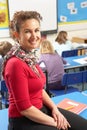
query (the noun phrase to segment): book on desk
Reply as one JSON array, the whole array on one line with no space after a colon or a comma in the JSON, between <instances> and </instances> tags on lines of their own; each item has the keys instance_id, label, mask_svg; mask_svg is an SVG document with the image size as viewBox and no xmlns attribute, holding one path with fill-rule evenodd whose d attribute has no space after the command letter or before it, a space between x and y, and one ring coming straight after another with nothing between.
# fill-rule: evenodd
<instances>
[{"instance_id":1,"label":"book on desk","mask_svg":"<svg viewBox=\"0 0 87 130\"><path fill-rule=\"evenodd\" d=\"M87 109L87 104L82 103L78 102L75 101L68 98L64 98L62 101L57 104L58 109L59 108L62 108L66 110L68 110L77 114L79 114L86 109Z\"/></svg>"}]
</instances>

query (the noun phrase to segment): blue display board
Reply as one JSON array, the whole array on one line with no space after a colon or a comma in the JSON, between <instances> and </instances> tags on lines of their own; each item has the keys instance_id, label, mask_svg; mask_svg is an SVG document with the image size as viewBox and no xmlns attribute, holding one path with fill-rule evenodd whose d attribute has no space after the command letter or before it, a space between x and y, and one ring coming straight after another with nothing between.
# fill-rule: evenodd
<instances>
[{"instance_id":1,"label":"blue display board","mask_svg":"<svg viewBox=\"0 0 87 130\"><path fill-rule=\"evenodd\" d=\"M87 10L87 0L58 0L58 22L64 22L62 21L66 22L64 21L68 22L72 22L84 20L87 20L87 12L86 14ZM65 20L64 18L65 16Z\"/></svg>"},{"instance_id":2,"label":"blue display board","mask_svg":"<svg viewBox=\"0 0 87 130\"><path fill-rule=\"evenodd\" d=\"M58 23L67 26L64 28L68 27L69 26L69 28L66 28L70 30L80 29L84 29L86 28L87 30L87 12L86 14L87 10L87 0L58 0ZM70 27L69 25L71 25L72 23L72 27Z\"/></svg>"}]
</instances>

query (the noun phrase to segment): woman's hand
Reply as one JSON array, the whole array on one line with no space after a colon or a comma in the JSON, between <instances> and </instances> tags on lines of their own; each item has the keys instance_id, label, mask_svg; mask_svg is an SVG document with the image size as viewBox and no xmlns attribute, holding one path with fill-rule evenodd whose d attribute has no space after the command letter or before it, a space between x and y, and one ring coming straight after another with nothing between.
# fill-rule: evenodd
<instances>
[{"instance_id":1,"label":"woman's hand","mask_svg":"<svg viewBox=\"0 0 87 130\"><path fill-rule=\"evenodd\" d=\"M57 128L60 129L67 130L69 126L70 127L71 127L69 123L66 119L59 111L57 107L56 107L52 109L52 115L54 119L57 123Z\"/></svg>"}]
</instances>

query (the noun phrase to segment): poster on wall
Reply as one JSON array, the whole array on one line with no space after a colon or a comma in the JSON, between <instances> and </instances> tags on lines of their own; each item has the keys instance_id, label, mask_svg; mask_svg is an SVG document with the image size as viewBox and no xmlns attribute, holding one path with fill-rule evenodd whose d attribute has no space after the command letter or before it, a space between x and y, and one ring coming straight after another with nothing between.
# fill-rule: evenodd
<instances>
[{"instance_id":1,"label":"poster on wall","mask_svg":"<svg viewBox=\"0 0 87 130\"><path fill-rule=\"evenodd\" d=\"M74 30L83 29L87 29L87 13L86 15L87 9L87 0L75 0L77 1L73 0L63 0L65 1L61 0L58 0L58 24L62 26L60 27L65 30Z\"/></svg>"},{"instance_id":2,"label":"poster on wall","mask_svg":"<svg viewBox=\"0 0 87 130\"><path fill-rule=\"evenodd\" d=\"M8 1L6 0L0 0L0 38L7 37L9 37L9 21L8 8Z\"/></svg>"}]
</instances>

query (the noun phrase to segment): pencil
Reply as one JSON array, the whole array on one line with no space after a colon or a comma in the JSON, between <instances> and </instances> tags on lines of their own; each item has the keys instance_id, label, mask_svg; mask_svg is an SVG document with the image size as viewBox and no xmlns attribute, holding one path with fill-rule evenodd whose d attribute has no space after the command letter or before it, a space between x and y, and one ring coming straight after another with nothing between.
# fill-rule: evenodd
<instances>
[{"instance_id":1,"label":"pencil","mask_svg":"<svg viewBox=\"0 0 87 130\"><path fill-rule=\"evenodd\" d=\"M65 109L65 110L69 110L75 107L76 106L70 106L66 108Z\"/></svg>"}]
</instances>

